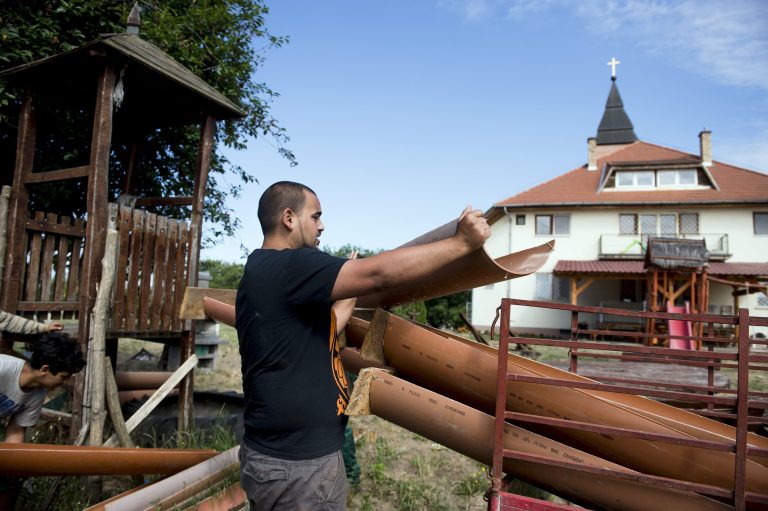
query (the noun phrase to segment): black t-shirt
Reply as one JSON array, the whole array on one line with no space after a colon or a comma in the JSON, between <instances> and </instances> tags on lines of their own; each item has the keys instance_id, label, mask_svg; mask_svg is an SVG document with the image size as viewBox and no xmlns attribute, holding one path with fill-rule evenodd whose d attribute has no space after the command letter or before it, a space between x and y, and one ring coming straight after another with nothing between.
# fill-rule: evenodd
<instances>
[{"instance_id":1,"label":"black t-shirt","mask_svg":"<svg viewBox=\"0 0 768 511\"><path fill-rule=\"evenodd\" d=\"M257 249L249 256L236 298L236 324L240 346L245 404L245 440L250 447L266 455L286 459L310 459L328 454L342 447L347 417L343 413L349 398L349 391L341 362L330 296L337 276L346 259L337 258L313 248L279 250Z\"/></svg>"}]
</instances>

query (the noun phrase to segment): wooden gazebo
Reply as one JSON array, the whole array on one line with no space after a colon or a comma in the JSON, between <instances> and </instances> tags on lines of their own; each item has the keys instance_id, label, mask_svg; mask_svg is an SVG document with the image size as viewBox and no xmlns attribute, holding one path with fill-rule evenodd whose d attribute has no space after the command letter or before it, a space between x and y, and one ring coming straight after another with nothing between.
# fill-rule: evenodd
<instances>
[{"instance_id":1,"label":"wooden gazebo","mask_svg":"<svg viewBox=\"0 0 768 511\"><path fill-rule=\"evenodd\" d=\"M182 363L194 350L194 329L189 321L178 320L178 311L185 287L196 285L203 216L203 205L217 120L243 117L243 113L234 103L138 34L138 10L133 9L127 33L105 35L71 51L6 70L0 76L25 91L19 114L17 147L8 214L7 245L0 297L0 308L16 314L78 320L78 337L85 348L90 334L89 318L100 278L107 226L113 221L119 237L113 309L107 329L108 346L115 348L118 337L129 337L181 343ZM140 169L136 162L141 151L141 141L147 134L166 126L200 125L198 157L193 172L178 170L181 178L194 180L191 197L134 197L134 182ZM85 126L91 126L77 165L41 169L35 167L35 154L52 146L45 140L38 144L39 119L49 122L64 106L74 109L73 115L87 118ZM88 188L84 217L75 219L41 211L30 211L30 195L39 184L57 182L63 185L73 180ZM129 148L121 183L110 177L113 153L112 140L117 129ZM144 206L191 206L190 218L181 220L147 212ZM180 427L190 420L191 378L187 377L181 387ZM79 425L83 378L76 382L73 409L73 425Z\"/></svg>"}]
</instances>

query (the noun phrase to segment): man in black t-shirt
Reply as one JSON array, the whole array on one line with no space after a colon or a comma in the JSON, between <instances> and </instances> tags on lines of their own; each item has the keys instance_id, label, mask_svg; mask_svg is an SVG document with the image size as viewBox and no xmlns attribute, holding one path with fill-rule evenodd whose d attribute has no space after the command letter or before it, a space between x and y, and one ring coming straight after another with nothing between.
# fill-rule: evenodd
<instances>
[{"instance_id":1,"label":"man in black t-shirt","mask_svg":"<svg viewBox=\"0 0 768 511\"><path fill-rule=\"evenodd\" d=\"M280 182L268 187L259 201L258 214L264 237L263 245L249 256L236 299L236 323L240 347L245 405L245 432L240 452L241 484L247 495L252 509L346 509L346 481L341 451L346 420L344 413L349 397L349 389L340 358L337 336L349 318L355 297L381 291L425 277L445 265L481 247L491 232L480 211L467 208L461 215L455 236L427 244L401 248L363 259L342 259L318 251L318 238L324 229L319 200L312 190L298 183Z\"/></svg>"}]
</instances>

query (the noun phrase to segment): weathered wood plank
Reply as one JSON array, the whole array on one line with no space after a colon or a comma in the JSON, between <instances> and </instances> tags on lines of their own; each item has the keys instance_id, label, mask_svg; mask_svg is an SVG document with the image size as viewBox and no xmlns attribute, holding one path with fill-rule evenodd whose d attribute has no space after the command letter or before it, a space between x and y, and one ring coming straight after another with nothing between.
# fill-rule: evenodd
<instances>
[{"instance_id":1,"label":"weathered wood plank","mask_svg":"<svg viewBox=\"0 0 768 511\"><path fill-rule=\"evenodd\" d=\"M23 179L32 172L37 132L37 124L32 94L24 94L18 119L18 131L16 149L16 156L9 209L6 266L4 270L4 283L0 300L0 309L8 311L15 311L23 289L23 272L26 265L25 255L26 245L26 236L25 223L28 217L29 194L27 188L23 183ZM4 342L0 348L10 350L11 346Z\"/></svg>"},{"instance_id":2,"label":"weathered wood plank","mask_svg":"<svg viewBox=\"0 0 768 511\"><path fill-rule=\"evenodd\" d=\"M81 166L51 171L31 173L24 178L24 184L41 183L54 181L88 177L91 167L89 166Z\"/></svg>"},{"instance_id":3,"label":"weathered wood plank","mask_svg":"<svg viewBox=\"0 0 768 511\"><path fill-rule=\"evenodd\" d=\"M42 240L42 257L40 277L40 293L37 299L41 301L49 301L53 299L52 292L54 254L56 247L57 236L47 232ZM46 216L46 221L51 224L58 224L58 215L49 212Z\"/></svg>"},{"instance_id":4,"label":"weathered wood plank","mask_svg":"<svg viewBox=\"0 0 768 511\"><path fill-rule=\"evenodd\" d=\"M142 251L142 265L140 285L140 313L138 319L137 330L148 330L151 306L151 295L154 249L156 235L155 228L156 230L157 214L148 213L146 219Z\"/></svg>"},{"instance_id":5,"label":"weathered wood plank","mask_svg":"<svg viewBox=\"0 0 768 511\"><path fill-rule=\"evenodd\" d=\"M178 237L179 221L169 219L165 261L166 261L163 298L163 307L160 328L162 330L170 330L173 321L174 305L173 301L174 293L174 284L176 257L178 249Z\"/></svg>"},{"instance_id":6,"label":"weathered wood plank","mask_svg":"<svg viewBox=\"0 0 768 511\"><path fill-rule=\"evenodd\" d=\"M70 255L70 261L67 286L67 301L79 300L81 271L84 251L84 238L73 239ZM73 222L76 227L85 228L85 223L82 219L77 219Z\"/></svg>"},{"instance_id":7,"label":"weathered wood plank","mask_svg":"<svg viewBox=\"0 0 768 511\"><path fill-rule=\"evenodd\" d=\"M70 245L74 245L67 236L59 236L58 241L56 264L56 274L53 299L55 301L61 301L66 300L66 292L67 262L69 257ZM62 216L59 223L69 226L71 225L71 218L67 216Z\"/></svg>"},{"instance_id":8,"label":"weathered wood plank","mask_svg":"<svg viewBox=\"0 0 768 511\"><path fill-rule=\"evenodd\" d=\"M140 210L133 210L132 215L132 232L129 247L130 255L128 259L128 277L125 308L125 316L124 330L135 330L137 327L137 320L139 316L139 289L142 251L145 231L144 224L147 216Z\"/></svg>"},{"instance_id":9,"label":"weathered wood plank","mask_svg":"<svg viewBox=\"0 0 768 511\"><path fill-rule=\"evenodd\" d=\"M175 284L174 290L173 329L180 332L183 328L183 323L179 316L179 310L183 298L183 294L187 284L187 278L186 274L188 266L189 236L188 226L187 222L180 222L179 247L177 254Z\"/></svg>"},{"instance_id":10,"label":"weathered wood plank","mask_svg":"<svg viewBox=\"0 0 768 511\"><path fill-rule=\"evenodd\" d=\"M35 219L28 219L25 225L27 230L59 234L76 237L85 237L86 233L84 226L80 227L61 222L56 222L52 223L48 221L42 221Z\"/></svg>"},{"instance_id":11,"label":"weathered wood plank","mask_svg":"<svg viewBox=\"0 0 768 511\"><path fill-rule=\"evenodd\" d=\"M37 297L38 281L40 268L42 241L42 234L38 232L29 233L28 261L26 275L24 297L24 301L36 301ZM35 220L43 221L45 217L45 213L39 211L35 213Z\"/></svg>"},{"instance_id":12,"label":"weathered wood plank","mask_svg":"<svg viewBox=\"0 0 768 511\"><path fill-rule=\"evenodd\" d=\"M34 312L77 311L78 307L79 301L50 301L46 302L36 301L20 301L17 305L17 311Z\"/></svg>"},{"instance_id":13,"label":"weathered wood plank","mask_svg":"<svg viewBox=\"0 0 768 511\"><path fill-rule=\"evenodd\" d=\"M179 196L175 197L140 197L136 199L135 206L139 207L174 206L191 206L193 203L193 197L189 196Z\"/></svg>"},{"instance_id":14,"label":"weathered wood plank","mask_svg":"<svg viewBox=\"0 0 768 511\"><path fill-rule=\"evenodd\" d=\"M160 330L160 324L163 301L163 291L166 263L166 248L168 233L168 218L164 216L158 216L157 226L156 230L157 234L155 245L154 258L154 262L152 298L152 307L149 330Z\"/></svg>"},{"instance_id":15,"label":"weathered wood plank","mask_svg":"<svg viewBox=\"0 0 768 511\"><path fill-rule=\"evenodd\" d=\"M128 252L131 233L131 228L132 212L130 208L124 206L120 207L115 204L110 204L110 208L114 208L118 211L116 212L118 236L116 263L116 273L112 311L112 319L111 330L118 331L123 329L125 324L126 300L126 285L129 280Z\"/></svg>"}]
</instances>

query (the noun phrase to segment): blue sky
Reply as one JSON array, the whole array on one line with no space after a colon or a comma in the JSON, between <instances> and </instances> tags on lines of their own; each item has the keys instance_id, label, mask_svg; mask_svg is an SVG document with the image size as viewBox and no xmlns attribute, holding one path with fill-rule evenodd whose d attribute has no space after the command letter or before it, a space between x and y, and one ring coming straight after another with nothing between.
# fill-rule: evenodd
<instances>
[{"instance_id":1,"label":"blue sky","mask_svg":"<svg viewBox=\"0 0 768 511\"><path fill-rule=\"evenodd\" d=\"M228 201L244 225L236 237L204 250L201 257L242 262L241 244L253 251L263 242L256 215L258 196L277 180L297 180L315 189L322 203L325 228L320 245L338 247L348 243L371 249L395 247L456 217L468 203L479 210L586 163L586 138L595 135L610 87L610 58L618 58L617 84L639 139L697 154L699 131L711 129L714 159L768 173L768 2L760 0L622 1L598 0L414 0L360 1L272 0L266 24L273 34L290 36L290 44L267 53L267 60L256 76L282 95L272 103L273 114L288 131L299 165L291 168L268 139L253 140L248 150L227 155L255 175L260 182L246 185L241 199Z\"/></svg>"}]
</instances>

